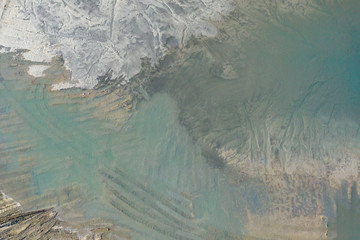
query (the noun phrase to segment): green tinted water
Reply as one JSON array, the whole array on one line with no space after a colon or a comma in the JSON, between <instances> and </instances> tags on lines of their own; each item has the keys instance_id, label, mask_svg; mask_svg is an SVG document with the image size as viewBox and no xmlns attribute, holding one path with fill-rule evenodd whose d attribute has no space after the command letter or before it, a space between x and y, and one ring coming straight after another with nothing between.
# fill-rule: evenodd
<instances>
[{"instance_id":1,"label":"green tinted water","mask_svg":"<svg viewBox=\"0 0 360 240\"><path fill-rule=\"evenodd\" d=\"M318 5L318 11L309 18L284 15L266 25L260 17L258 29L249 43L234 38L221 42L213 40L203 42L205 47L194 53L172 72L166 72L159 80L163 90L138 106L122 128L112 126L111 121L90 116L95 109L94 100L72 100L50 94L42 83L50 83L49 79L38 80L35 85L25 76L18 73L21 68L9 67L9 57L1 57L0 104L0 124L1 176L3 188L28 208L59 206L80 199L74 210L82 212L85 218L93 217L111 219L119 226L130 229L133 239L199 239L212 237L216 239L235 239L245 232L248 212L261 215L268 212L275 195L262 181L241 179L240 183L230 185L226 170L207 146L233 148L242 154L241 158L273 170L275 156L266 140L272 134L277 142L275 153L280 151L282 168L292 174L308 157L324 162L325 148L329 156L348 143L356 149L359 140L360 88L360 20L357 11L360 7L358 1L344 1L333 5L324 3ZM339 206L336 211L339 224L335 224L339 239L356 239L358 215L357 196L354 194L350 208ZM324 214L332 215L331 204L336 202L321 184L314 192L324 194ZM304 199L309 198L309 188L305 187L296 193ZM244 164L244 170L255 176L263 173ZM286 190L277 190L284 199L293 191L290 185ZM289 204L295 216L303 208L312 208L304 204L297 208ZM54 104L58 99L65 104ZM223 69L232 69L225 73Z\"/></svg>"},{"instance_id":2,"label":"green tinted water","mask_svg":"<svg viewBox=\"0 0 360 240\"><path fill-rule=\"evenodd\" d=\"M79 203L76 210L84 214L86 218L101 218L113 220L117 225L128 227L133 230L132 236L138 239L166 239L170 236L178 238L182 237L201 238L210 226L230 231L239 230L239 222L243 215L233 214L230 210L224 211L235 193L218 170L208 165L201 154L201 149L195 145L185 129L178 122L178 109L175 102L167 94L157 94L148 102L141 103L123 128L110 128L106 125L107 121L94 118L83 120L91 111L80 111L82 105L86 105L86 99L74 104L70 100L65 104L54 104L47 89L41 84L32 84L26 79L11 79L12 72L3 68L0 95L3 117L8 123L3 126L1 135L5 150L8 146L21 146L20 140L32 146L24 150L9 152L10 157L2 158L1 163L11 175L10 181L3 185L7 192L14 195L27 208L38 208L65 204L72 201L71 195L81 194ZM22 121L17 128L7 131L13 119L5 114L13 113ZM23 183L17 176L24 178L30 173L30 182ZM56 191L57 201L46 195ZM31 201L31 195L37 196L39 200ZM161 229L151 230L154 224ZM173 228L179 232L173 234ZM63 188L68 189L64 194Z\"/></svg>"},{"instance_id":3,"label":"green tinted water","mask_svg":"<svg viewBox=\"0 0 360 240\"><path fill-rule=\"evenodd\" d=\"M338 200L337 207L337 214L336 223L331 224L331 228L337 232L337 239L352 240L360 238L360 212L359 199L357 191L355 187L352 187L350 197L349 199L345 199ZM348 189L344 188L343 197L347 198L347 190Z\"/></svg>"}]
</instances>

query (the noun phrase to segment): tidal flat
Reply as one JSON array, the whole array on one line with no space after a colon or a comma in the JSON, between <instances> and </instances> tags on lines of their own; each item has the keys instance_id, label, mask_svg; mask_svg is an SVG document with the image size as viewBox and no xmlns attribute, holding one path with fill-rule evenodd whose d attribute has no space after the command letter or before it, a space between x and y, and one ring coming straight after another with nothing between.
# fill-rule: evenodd
<instances>
[{"instance_id":1,"label":"tidal flat","mask_svg":"<svg viewBox=\"0 0 360 240\"><path fill-rule=\"evenodd\" d=\"M0 55L0 175L1 189L19 202L26 211L54 207L62 219L83 224L89 221L103 222L110 230L104 236L109 239L358 239L359 204L360 94L360 2L353 0L341 1L308 1L303 7L282 9L278 4L265 4L254 7L238 1L234 3L234 11L220 22L213 23L219 30L216 38L199 37L190 39L186 47L172 50L155 67L143 60L142 72L138 74L125 86L119 84L123 79L105 76L94 89L73 89L51 91L52 84L68 80L70 73L64 69L61 57L54 59L42 76L34 78L27 74L27 67L42 64L25 60L19 52Z\"/></svg>"}]
</instances>

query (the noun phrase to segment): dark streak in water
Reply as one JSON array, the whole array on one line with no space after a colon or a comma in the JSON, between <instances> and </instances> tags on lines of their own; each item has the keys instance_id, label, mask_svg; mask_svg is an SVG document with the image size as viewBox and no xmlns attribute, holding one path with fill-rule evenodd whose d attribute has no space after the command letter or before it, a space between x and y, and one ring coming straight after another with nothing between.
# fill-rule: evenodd
<instances>
[{"instance_id":1,"label":"dark streak in water","mask_svg":"<svg viewBox=\"0 0 360 240\"><path fill-rule=\"evenodd\" d=\"M138 181L133 179L126 175L121 170L117 169L112 174L111 171L106 171L100 170L100 172L105 178L113 183L118 187L125 191L124 194L129 195L130 199L121 193L109 184L106 185L110 192L115 196L117 200L122 202L133 210L127 210L128 215L129 213L134 212L133 214L144 219L150 218L154 221L162 222L160 226L164 224L178 231L192 235L191 231L196 231L196 227L191 226L192 222L188 222L192 217L176 206L171 203L164 197L144 185ZM121 207L118 201L116 204L117 208ZM112 205L114 205L116 201L112 200ZM165 207L160 207L162 205Z\"/></svg>"}]
</instances>

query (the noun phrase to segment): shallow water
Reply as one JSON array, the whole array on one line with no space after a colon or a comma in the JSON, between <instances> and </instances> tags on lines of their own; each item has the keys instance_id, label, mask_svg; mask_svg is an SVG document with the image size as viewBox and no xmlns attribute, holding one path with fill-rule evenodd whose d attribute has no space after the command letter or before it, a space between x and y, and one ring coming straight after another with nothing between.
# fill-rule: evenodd
<instances>
[{"instance_id":1,"label":"shallow water","mask_svg":"<svg viewBox=\"0 0 360 240\"><path fill-rule=\"evenodd\" d=\"M127 234L136 239L237 239L245 235L255 235L248 228L250 216L266 216L280 212L290 213L290 217L323 215L340 224L334 224L339 239L345 239L357 226L358 216L355 210L348 214L347 199L340 198L340 203L335 197L337 190L324 177L327 173L341 181L353 173L358 161L360 100L360 18L357 11L360 7L358 1L343 1L332 4L318 1L317 10L309 16L298 17L274 12L269 21L262 15L250 19L258 25L249 39L236 38L235 33L243 27L228 21L230 38L223 40L205 40L180 64L152 80L163 87L147 101L143 101L131 111L131 117L118 120L110 117L111 111L93 115L99 107L98 103L110 101L108 97L90 98L70 98L65 94L59 96L48 91L51 76L32 82L22 71L22 62L16 67L9 67L10 56L1 56L0 105L0 154L2 188L29 209L57 206L63 217L70 219L102 218L111 220ZM238 159L218 158L219 149L235 149ZM70 214L62 206L71 203L80 215ZM277 183L268 183L261 176L265 171L274 177L269 179ZM345 173L337 173L336 168L344 165ZM70 90L71 94L82 93L81 90ZM350 209L358 209L358 205L350 204ZM357 203L356 193L350 202ZM269 229L258 228L259 233ZM307 176L304 180L296 174ZM356 239L354 234L347 239ZM357 175L350 178L356 181Z\"/></svg>"},{"instance_id":2,"label":"shallow water","mask_svg":"<svg viewBox=\"0 0 360 240\"><path fill-rule=\"evenodd\" d=\"M103 218L112 220L120 226L128 227L133 230L132 236L137 239L147 239L148 235L155 239L166 239L170 236L177 238L185 237L198 238L206 233L203 224L223 225L223 230L230 229L233 223L236 227L239 220L233 221L228 220L239 218L235 215L229 218L228 214L218 210L230 196L223 197L224 192L232 192L231 186L225 182L218 169L211 168L202 156L200 148L195 145L185 129L178 123L178 109L174 101L165 94L158 94L148 102L141 103L122 129L110 128L106 125L107 121L94 118L87 118L89 111L80 112L81 106L87 104L85 100L74 103L70 100L62 104L54 104L54 99L50 99L51 93L41 84L31 84L26 78L21 80L11 79L11 71L7 73L5 68L2 73L3 78L10 77L2 81L1 98L3 119L7 121L2 127L2 141L6 155L2 160L3 177L8 177L8 181L2 185L8 193L16 196L25 208L31 209L65 204L79 198L78 210L88 218ZM19 128L9 129L14 118L20 119ZM29 147L13 151L5 151L13 146L20 147L24 145ZM160 228L151 231L155 224ZM5 176L5 172L9 172L11 177ZM26 182L18 178L28 178ZM180 233L172 233L174 228ZM55 191L55 196L50 195Z\"/></svg>"}]
</instances>

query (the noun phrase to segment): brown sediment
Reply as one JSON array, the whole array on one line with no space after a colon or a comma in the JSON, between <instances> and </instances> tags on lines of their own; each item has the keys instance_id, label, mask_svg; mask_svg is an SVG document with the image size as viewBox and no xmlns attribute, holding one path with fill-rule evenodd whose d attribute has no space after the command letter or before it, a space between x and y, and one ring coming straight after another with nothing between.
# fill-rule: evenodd
<instances>
[{"instance_id":1,"label":"brown sediment","mask_svg":"<svg viewBox=\"0 0 360 240\"><path fill-rule=\"evenodd\" d=\"M49 69L46 69L44 72L45 76L51 76L53 84L59 83L62 82L69 82L71 79L71 71L65 68L64 63L63 57L61 56L57 56L53 58Z\"/></svg>"},{"instance_id":2,"label":"brown sediment","mask_svg":"<svg viewBox=\"0 0 360 240\"><path fill-rule=\"evenodd\" d=\"M246 227L248 234L256 239L290 239L294 240L311 239L333 239L328 236L327 218L324 216L304 216L294 217L288 216L287 218L285 213L280 213L272 215L261 216L257 216L249 213L249 221Z\"/></svg>"}]
</instances>

